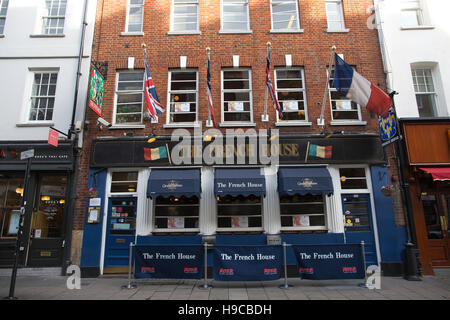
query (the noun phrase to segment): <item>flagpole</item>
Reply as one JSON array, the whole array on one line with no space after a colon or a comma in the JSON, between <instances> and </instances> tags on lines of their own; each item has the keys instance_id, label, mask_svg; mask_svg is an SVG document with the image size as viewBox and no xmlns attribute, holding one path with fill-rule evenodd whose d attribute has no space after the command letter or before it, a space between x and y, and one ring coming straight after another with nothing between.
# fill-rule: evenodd
<instances>
[{"instance_id":1,"label":"flagpole","mask_svg":"<svg viewBox=\"0 0 450 320\"><path fill-rule=\"evenodd\" d=\"M307 162L308 154L309 153L310 141L308 141L307 146L305 160L305 164Z\"/></svg>"},{"instance_id":2,"label":"flagpole","mask_svg":"<svg viewBox=\"0 0 450 320\"><path fill-rule=\"evenodd\" d=\"M264 109L264 113L262 117L262 121L264 122L268 122L269 120L269 118L267 112L268 111L267 108L268 90L267 85L265 87L265 100ZM267 42L267 57L269 60L270 62L270 53L271 43L269 42ZM270 70L269 71L270 73Z\"/></svg>"},{"instance_id":3,"label":"flagpole","mask_svg":"<svg viewBox=\"0 0 450 320\"><path fill-rule=\"evenodd\" d=\"M213 124L211 118L211 111L209 105L209 98L207 95L206 99L207 97L208 113L208 119L206 123L206 127L213 127ZM211 51L209 47L206 48L207 60L207 65L210 61L210 51Z\"/></svg>"},{"instance_id":4,"label":"flagpole","mask_svg":"<svg viewBox=\"0 0 450 320\"><path fill-rule=\"evenodd\" d=\"M148 64L146 49L146 44L144 43L142 43L142 47L144 52L144 65L147 61ZM156 119L154 119L151 117L150 116L151 120L150 118L150 123L157 123L158 117L157 119L156 111L155 114ZM153 135L153 126L152 129L152 134L150 135Z\"/></svg>"},{"instance_id":5,"label":"flagpole","mask_svg":"<svg viewBox=\"0 0 450 320\"><path fill-rule=\"evenodd\" d=\"M333 61L333 60L335 56L336 47L332 45L331 49L332 51L330 61L328 68L327 78L325 90L323 98L320 117L317 122L319 126L324 126L324 111L327 98L327 96L329 88L329 80L330 78Z\"/></svg>"}]
</instances>

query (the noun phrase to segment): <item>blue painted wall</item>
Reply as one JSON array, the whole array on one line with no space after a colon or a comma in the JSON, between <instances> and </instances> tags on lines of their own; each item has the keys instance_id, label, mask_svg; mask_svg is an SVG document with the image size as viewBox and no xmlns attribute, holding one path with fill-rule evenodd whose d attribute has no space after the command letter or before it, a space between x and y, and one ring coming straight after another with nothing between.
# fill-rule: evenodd
<instances>
[{"instance_id":1,"label":"blue painted wall","mask_svg":"<svg viewBox=\"0 0 450 320\"><path fill-rule=\"evenodd\" d=\"M405 226L395 226L392 198L384 196L381 192L381 188L386 182L386 178L388 175L388 168L375 166L371 168L371 174L378 232L381 255L381 262L388 263L392 263L403 262L404 246L407 239ZM85 220L81 261L81 267L98 267L100 264L101 242L102 236L103 214L98 224L86 224L89 201L90 199L86 199ZM291 244L329 244L344 243L344 237L342 233L326 233L322 234L281 234L282 241ZM170 235L158 236L150 235L148 236L138 236L137 240L137 244L147 244L172 245L176 244L191 245L201 245L202 235L180 235L168 236ZM267 242L265 234L243 235L232 235L216 234L216 245L265 245ZM97 173L97 186L98 196L102 199L101 209L103 213L105 204L104 202L107 170ZM291 250L287 249L287 264L292 265L296 264L295 258ZM89 177L89 186L93 186L93 178L92 174L99 170L91 170ZM212 264L212 257L208 254L208 265Z\"/></svg>"},{"instance_id":2,"label":"blue painted wall","mask_svg":"<svg viewBox=\"0 0 450 320\"><path fill-rule=\"evenodd\" d=\"M81 259L80 267L99 267L100 263L100 259L102 239L103 215L105 203L104 202L106 187L106 180L107 170L100 171L96 170L90 170L89 174L88 185L87 187L94 187L94 182L93 173L98 172L96 180L97 180L97 185L98 197L101 198L100 222L96 224L87 224L89 202L89 198L86 199L85 218L83 235L83 239Z\"/></svg>"},{"instance_id":3,"label":"blue painted wall","mask_svg":"<svg viewBox=\"0 0 450 320\"><path fill-rule=\"evenodd\" d=\"M393 208L392 197L383 195L380 190L389 180L389 173L387 167L373 166L371 169L371 173L374 201L375 207L381 258L381 263L392 263L403 262L404 258L404 250L407 239L406 226L396 226L395 221Z\"/></svg>"}]
</instances>

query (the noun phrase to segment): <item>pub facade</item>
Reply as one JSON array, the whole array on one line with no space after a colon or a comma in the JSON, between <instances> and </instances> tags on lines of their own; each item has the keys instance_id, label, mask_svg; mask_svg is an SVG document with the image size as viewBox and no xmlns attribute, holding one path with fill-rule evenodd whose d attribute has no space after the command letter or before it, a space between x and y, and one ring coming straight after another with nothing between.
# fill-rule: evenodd
<instances>
[{"instance_id":1,"label":"pub facade","mask_svg":"<svg viewBox=\"0 0 450 320\"><path fill-rule=\"evenodd\" d=\"M396 197L382 195L381 188L391 183L392 172L396 171L395 161L390 161L391 151L381 146L377 117L338 93L332 86L331 45L336 45L336 52L369 79L383 87L384 79L377 33L366 26L368 0L355 3L316 1L286 1L284 9L269 1L243 1L227 4L223 1L194 1L188 4L171 1L120 3L107 0L98 8L93 53L94 61L108 62L102 115L87 109L88 130L84 133L85 147L81 159L74 228L80 237L82 276L128 272L129 243L155 245L200 245L205 242L215 245L326 244L365 243L367 265L379 265L386 274L402 274L405 226L397 217L403 214ZM160 101L166 110L156 121L148 116L145 94L146 63ZM270 61L269 71L275 93L283 108L283 117L277 115L265 90L267 57ZM294 256L287 255L288 273L296 274ZM207 77L211 82L212 112L208 109ZM289 24L276 13L286 9L293 21ZM188 23L179 10L188 10L193 23ZM332 17L339 13L343 24L335 24ZM244 23L228 20L237 13ZM354 44L353 36L364 39L362 44ZM162 24L150 24L158 16ZM317 13L325 17L321 22L316 19ZM146 45L146 61L142 44Z\"/></svg>"}]
</instances>

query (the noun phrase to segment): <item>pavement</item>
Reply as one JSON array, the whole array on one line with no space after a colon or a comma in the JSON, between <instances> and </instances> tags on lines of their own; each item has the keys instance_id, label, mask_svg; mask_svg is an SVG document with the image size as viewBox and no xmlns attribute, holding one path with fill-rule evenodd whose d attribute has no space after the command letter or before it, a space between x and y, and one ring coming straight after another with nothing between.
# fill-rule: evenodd
<instances>
[{"instance_id":1,"label":"pavement","mask_svg":"<svg viewBox=\"0 0 450 320\"><path fill-rule=\"evenodd\" d=\"M302 280L298 278L288 278L287 283L292 287L288 289L278 287L286 284L284 279L267 282L221 282L210 280L206 282L211 288L204 288L205 280L170 280L148 279L132 279L131 283L136 285L136 288L122 288L128 285L128 279L126 275L103 276L96 278L82 278L80 289L69 289L66 283L71 281L68 276L42 274L30 275L18 273L14 295L20 300L177 300L190 301L194 300L211 301L238 300L242 301L261 300L450 300L450 268L435 269L435 276L422 276L420 281L409 281L399 277L381 277L380 289L371 289L361 286L362 280ZM3 271L0 275L0 299L9 295L10 281L10 276Z\"/></svg>"}]
</instances>

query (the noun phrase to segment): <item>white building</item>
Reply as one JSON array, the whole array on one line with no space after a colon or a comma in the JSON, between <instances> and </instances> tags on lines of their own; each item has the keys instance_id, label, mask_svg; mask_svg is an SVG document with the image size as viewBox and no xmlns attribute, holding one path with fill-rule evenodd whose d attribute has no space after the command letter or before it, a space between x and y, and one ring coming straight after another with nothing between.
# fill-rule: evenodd
<instances>
[{"instance_id":1,"label":"white building","mask_svg":"<svg viewBox=\"0 0 450 320\"><path fill-rule=\"evenodd\" d=\"M387 85L389 91L395 90L399 93L395 98L396 110L399 118L412 117L446 117L450 115L450 62L448 58L450 54L450 20L447 15L450 10L450 1L446 0L374 0L377 17L377 22L384 61L385 71L387 75Z\"/></svg>"},{"instance_id":2,"label":"white building","mask_svg":"<svg viewBox=\"0 0 450 320\"><path fill-rule=\"evenodd\" d=\"M50 1L40 0L25 0L15 1L1 0L0 25L0 106L2 113L0 119L1 141L32 140L47 140L49 127L52 126L61 131L67 133L71 123L82 28L85 1L75 0ZM86 20L87 24L79 87L76 120L82 120L85 109L91 51L97 0L88 0ZM47 77L50 81L49 90L44 93ZM37 92L34 88L41 89Z\"/></svg>"},{"instance_id":3,"label":"white building","mask_svg":"<svg viewBox=\"0 0 450 320\"><path fill-rule=\"evenodd\" d=\"M81 139L75 140L75 134L69 134L69 129L77 129L76 124L83 121L86 107L93 35L97 4L97 0L0 0L0 214L0 266L12 266L15 239L19 231L20 207L23 199L27 200L22 241L19 265L30 267L65 267L70 261L73 212L76 177L77 152L82 143ZM28 189L25 186L25 161L20 160L20 152L34 148ZM57 148L47 143L50 126L61 132ZM79 124L78 132L83 128Z\"/></svg>"}]
</instances>

